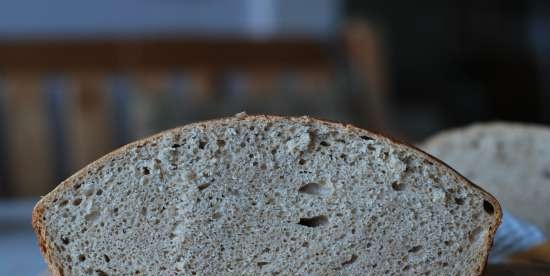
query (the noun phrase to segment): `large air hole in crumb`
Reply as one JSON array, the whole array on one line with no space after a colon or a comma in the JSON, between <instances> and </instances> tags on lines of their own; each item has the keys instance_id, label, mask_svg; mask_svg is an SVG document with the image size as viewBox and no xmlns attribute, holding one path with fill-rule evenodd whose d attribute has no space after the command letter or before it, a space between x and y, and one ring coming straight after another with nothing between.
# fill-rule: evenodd
<instances>
[{"instance_id":1,"label":"large air hole in crumb","mask_svg":"<svg viewBox=\"0 0 550 276\"><path fill-rule=\"evenodd\" d=\"M208 183L204 183L197 186L197 187L199 191L201 191L209 187L211 185Z\"/></svg>"},{"instance_id":2,"label":"large air hole in crumb","mask_svg":"<svg viewBox=\"0 0 550 276\"><path fill-rule=\"evenodd\" d=\"M405 189L406 185L403 183L399 183L401 182L393 181L391 185L393 190L397 191L401 191Z\"/></svg>"},{"instance_id":3,"label":"large air hole in crumb","mask_svg":"<svg viewBox=\"0 0 550 276\"><path fill-rule=\"evenodd\" d=\"M92 189L89 189L85 191L85 196L88 197L92 196L94 192Z\"/></svg>"},{"instance_id":4,"label":"large air hole in crumb","mask_svg":"<svg viewBox=\"0 0 550 276\"><path fill-rule=\"evenodd\" d=\"M463 198L460 198L456 197L455 199L455 203L459 205L463 205L465 201Z\"/></svg>"},{"instance_id":5,"label":"large air hole in crumb","mask_svg":"<svg viewBox=\"0 0 550 276\"><path fill-rule=\"evenodd\" d=\"M326 147L330 146L330 143L329 143L325 141L321 141L320 144L322 146Z\"/></svg>"},{"instance_id":6,"label":"large air hole in crumb","mask_svg":"<svg viewBox=\"0 0 550 276\"><path fill-rule=\"evenodd\" d=\"M353 253L349 260L345 261L341 263L342 266L346 266L351 264L355 262L357 260L358 256L354 254Z\"/></svg>"},{"instance_id":7,"label":"large air hole in crumb","mask_svg":"<svg viewBox=\"0 0 550 276\"><path fill-rule=\"evenodd\" d=\"M106 255L103 255L105 262L110 262L110 258Z\"/></svg>"},{"instance_id":8,"label":"large air hole in crumb","mask_svg":"<svg viewBox=\"0 0 550 276\"><path fill-rule=\"evenodd\" d=\"M199 140L199 144L198 146L201 150L204 149L207 143L207 142L201 140L200 142Z\"/></svg>"},{"instance_id":9,"label":"large air hole in crumb","mask_svg":"<svg viewBox=\"0 0 550 276\"><path fill-rule=\"evenodd\" d=\"M63 207L67 205L69 201L68 200L64 200L60 202L59 207Z\"/></svg>"},{"instance_id":10,"label":"large air hole in crumb","mask_svg":"<svg viewBox=\"0 0 550 276\"><path fill-rule=\"evenodd\" d=\"M108 276L108 274L101 270L98 269L94 271L96 272L98 276Z\"/></svg>"},{"instance_id":11,"label":"large air hole in crumb","mask_svg":"<svg viewBox=\"0 0 550 276\"><path fill-rule=\"evenodd\" d=\"M322 215L318 216L316 216L309 218L300 218L298 224L308 227L318 227L324 225L328 223L328 219L326 216Z\"/></svg>"},{"instance_id":12,"label":"large air hole in crumb","mask_svg":"<svg viewBox=\"0 0 550 276\"><path fill-rule=\"evenodd\" d=\"M73 205L76 206L80 205L80 204L82 201L82 199L78 198L73 201Z\"/></svg>"},{"instance_id":13,"label":"large air hole in crumb","mask_svg":"<svg viewBox=\"0 0 550 276\"><path fill-rule=\"evenodd\" d=\"M225 140L220 139L216 141L218 142L217 143L218 147L224 147L226 143Z\"/></svg>"},{"instance_id":14,"label":"large air hole in crumb","mask_svg":"<svg viewBox=\"0 0 550 276\"><path fill-rule=\"evenodd\" d=\"M142 170L143 175L149 175L150 173L150 171L148 167L143 167Z\"/></svg>"},{"instance_id":15,"label":"large air hole in crumb","mask_svg":"<svg viewBox=\"0 0 550 276\"><path fill-rule=\"evenodd\" d=\"M96 221L99 216L99 212L95 210L91 212L84 217L86 221L91 222L92 222Z\"/></svg>"},{"instance_id":16,"label":"large air hole in crumb","mask_svg":"<svg viewBox=\"0 0 550 276\"><path fill-rule=\"evenodd\" d=\"M316 195L325 196L330 194L332 190L324 185L317 183L309 183L299 188L298 192L312 195Z\"/></svg>"},{"instance_id":17,"label":"large air hole in crumb","mask_svg":"<svg viewBox=\"0 0 550 276\"><path fill-rule=\"evenodd\" d=\"M491 203L486 200L484 200L483 203L483 207L486 213L488 213L490 215L494 214L494 207Z\"/></svg>"},{"instance_id":18,"label":"large air hole in crumb","mask_svg":"<svg viewBox=\"0 0 550 276\"><path fill-rule=\"evenodd\" d=\"M257 266L261 268L262 267L269 264L269 262L257 262Z\"/></svg>"},{"instance_id":19,"label":"large air hole in crumb","mask_svg":"<svg viewBox=\"0 0 550 276\"><path fill-rule=\"evenodd\" d=\"M411 247L408 252L411 253L415 253L420 251L421 249L422 251L422 245L419 245Z\"/></svg>"},{"instance_id":20,"label":"large air hole in crumb","mask_svg":"<svg viewBox=\"0 0 550 276\"><path fill-rule=\"evenodd\" d=\"M415 253L420 251L423 247L424 246L418 245L416 246L415 246L409 249L408 252L411 253Z\"/></svg>"},{"instance_id":21,"label":"large air hole in crumb","mask_svg":"<svg viewBox=\"0 0 550 276\"><path fill-rule=\"evenodd\" d=\"M362 135L364 136L360 136L361 139L369 141L370 140L374 140L374 139L368 136Z\"/></svg>"},{"instance_id":22,"label":"large air hole in crumb","mask_svg":"<svg viewBox=\"0 0 550 276\"><path fill-rule=\"evenodd\" d=\"M86 257L85 256L81 254L81 255L78 256L78 260L82 262L86 260Z\"/></svg>"},{"instance_id":23,"label":"large air hole in crumb","mask_svg":"<svg viewBox=\"0 0 550 276\"><path fill-rule=\"evenodd\" d=\"M471 243L475 243L480 240L482 232L482 228L481 227L477 227L469 233L469 240Z\"/></svg>"}]
</instances>

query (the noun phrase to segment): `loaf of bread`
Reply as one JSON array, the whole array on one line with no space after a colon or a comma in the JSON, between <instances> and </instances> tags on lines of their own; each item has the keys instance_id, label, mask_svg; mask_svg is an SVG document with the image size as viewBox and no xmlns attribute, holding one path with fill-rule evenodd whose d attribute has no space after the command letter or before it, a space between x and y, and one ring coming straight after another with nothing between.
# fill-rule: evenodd
<instances>
[{"instance_id":1,"label":"loaf of bread","mask_svg":"<svg viewBox=\"0 0 550 276\"><path fill-rule=\"evenodd\" d=\"M495 195L501 204L514 215L538 226L544 231L546 235L550 236L550 216L547 211L550 200L550 128L540 126L511 123L484 123L444 132L427 140L422 147L428 152L443 160L468 178Z\"/></svg>"},{"instance_id":2,"label":"loaf of bread","mask_svg":"<svg viewBox=\"0 0 550 276\"><path fill-rule=\"evenodd\" d=\"M414 148L353 126L327 122L305 117L291 118L239 114L235 117L198 123L170 130L123 147L82 169L40 200L33 212L33 225L51 272L58 275L481 275L493 237L501 218L501 207L493 197L436 159Z\"/></svg>"}]
</instances>

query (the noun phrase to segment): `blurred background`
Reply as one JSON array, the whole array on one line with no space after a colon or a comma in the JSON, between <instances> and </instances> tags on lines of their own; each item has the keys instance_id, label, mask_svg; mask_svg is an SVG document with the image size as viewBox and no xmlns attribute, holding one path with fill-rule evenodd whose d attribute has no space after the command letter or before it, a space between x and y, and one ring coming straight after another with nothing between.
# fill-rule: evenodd
<instances>
[{"instance_id":1,"label":"blurred background","mask_svg":"<svg viewBox=\"0 0 550 276\"><path fill-rule=\"evenodd\" d=\"M29 228L29 213L36 199L83 166L122 145L165 129L200 120L232 115L239 112L310 116L348 122L414 143L442 129L486 120L506 120L550 124L550 22L550 5L541 0L517 1L415 1L305 0L164 0L160 1L132 0L78 2L66 0L4 0L0 5L0 232L0 275L18 275L24 266L24 275L34 275L45 268Z\"/></svg>"}]
</instances>

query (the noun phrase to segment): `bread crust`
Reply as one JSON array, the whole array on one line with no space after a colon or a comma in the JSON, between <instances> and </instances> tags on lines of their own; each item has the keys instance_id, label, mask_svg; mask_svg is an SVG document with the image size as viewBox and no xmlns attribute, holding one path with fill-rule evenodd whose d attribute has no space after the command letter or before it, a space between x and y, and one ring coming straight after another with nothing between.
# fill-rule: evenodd
<instances>
[{"instance_id":1,"label":"bread crust","mask_svg":"<svg viewBox=\"0 0 550 276\"><path fill-rule=\"evenodd\" d=\"M488 254L493 242L493 238L500 223L502 218L502 211L499 203L492 195L477 185L473 183L442 161L421 150L416 147L385 135L370 131L348 124L326 120L315 119L307 116L297 117L269 115L249 115L241 113L234 116L198 122L167 130L137 141L130 143L111 152L86 166L59 184L56 188L40 199L33 209L32 218L32 226L36 234L40 249L47 263L50 272L55 276L63 276L64 272L58 261L50 252L52 251L52 245L48 244L46 237L46 230L42 220L42 217L46 208L58 194L74 186L76 182L89 174L92 174L111 160L115 158L130 149L152 143L168 134L174 134L193 127L199 127L214 123L232 122L241 120L252 121L256 121L263 120L269 122L284 120L298 122L310 122L314 121L339 130L359 135L363 135L380 140L384 140L394 146L411 150L434 164L451 170L458 179L479 191L483 196L494 208L495 223L489 227L488 235L485 238L485 247L483 258L476 269L477 275L482 275L487 262Z\"/></svg>"}]
</instances>

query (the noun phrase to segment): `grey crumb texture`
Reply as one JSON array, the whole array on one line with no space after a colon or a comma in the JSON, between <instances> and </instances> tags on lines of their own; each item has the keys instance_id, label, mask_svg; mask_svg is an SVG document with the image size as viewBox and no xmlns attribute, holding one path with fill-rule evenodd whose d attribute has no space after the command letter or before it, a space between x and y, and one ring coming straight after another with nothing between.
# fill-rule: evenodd
<instances>
[{"instance_id":1,"label":"grey crumb texture","mask_svg":"<svg viewBox=\"0 0 550 276\"><path fill-rule=\"evenodd\" d=\"M34 223L43 243L42 247L52 272L56 275L406 275L475 275L481 273L495 229L500 221L500 208L491 196L470 184L451 169L419 151L357 128L304 117L290 118L240 115L236 117L194 124L171 130L126 146L78 172L42 200L37 208L39 215Z\"/></svg>"}]
</instances>

